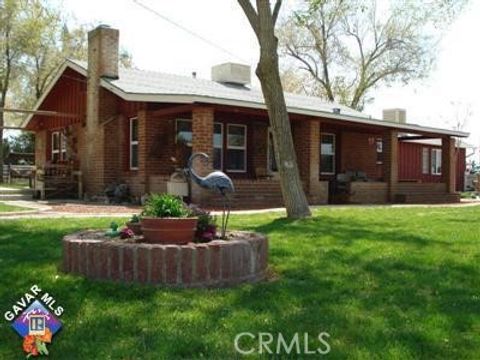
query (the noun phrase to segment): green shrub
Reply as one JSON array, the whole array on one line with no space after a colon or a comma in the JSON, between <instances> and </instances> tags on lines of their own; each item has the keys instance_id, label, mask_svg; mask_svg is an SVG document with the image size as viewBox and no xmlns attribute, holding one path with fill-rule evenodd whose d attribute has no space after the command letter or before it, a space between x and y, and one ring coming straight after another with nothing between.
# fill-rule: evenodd
<instances>
[{"instance_id":1,"label":"green shrub","mask_svg":"<svg viewBox=\"0 0 480 360\"><path fill-rule=\"evenodd\" d=\"M144 216L164 218L169 217L177 218L188 217L190 216L190 212L183 202L180 198L173 195L167 194L152 194L145 203L142 214Z\"/></svg>"}]
</instances>

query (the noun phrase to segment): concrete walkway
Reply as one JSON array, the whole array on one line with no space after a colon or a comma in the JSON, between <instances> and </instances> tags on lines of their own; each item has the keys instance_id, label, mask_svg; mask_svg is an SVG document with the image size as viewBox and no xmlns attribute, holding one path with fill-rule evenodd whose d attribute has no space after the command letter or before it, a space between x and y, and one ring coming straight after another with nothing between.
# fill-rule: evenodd
<instances>
[{"instance_id":1,"label":"concrete walkway","mask_svg":"<svg viewBox=\"0 0 480 360\"><path fill-rule=\"evenodd\" d=\"M10 212L0 213L0 219L51 218L77 218L100 217L130 217L134 214L138 214L141 210L141 206L119 205L109 205L71 200L67 201L59 201L11 200L13 201L0 200L3 203L14 206L25 207L25 211ZM404 204L382 205L332 205L312 206L311 209L339 209L362 208L416 208L420 207L429 208L456 207L461 207L480 206L480 200L469 199L464 200L460 203L450 204ZM242 210L232 211L232 214L259 214L273 212L285 213L285 208L268 208L270 209L248 210ZM222 213L219 211L212 211L213 214L218 215Z\"/></svg>"}]
</instances>

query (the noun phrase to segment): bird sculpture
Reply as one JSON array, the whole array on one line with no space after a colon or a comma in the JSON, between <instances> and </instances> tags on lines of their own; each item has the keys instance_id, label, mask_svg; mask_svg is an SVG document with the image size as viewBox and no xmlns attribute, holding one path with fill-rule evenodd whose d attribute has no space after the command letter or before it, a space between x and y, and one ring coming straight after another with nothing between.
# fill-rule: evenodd
<instances>
[{"instance_id":1,"label":"bird sculpture","mask_svg":"<svg viewBox=\"0 0 480 360\"><path fill-rule=\"evenodd\" d=\"M230 213L230 201L227 194L235 191L235 189L232 180L223 171L214 171L204 177L199 176L195 171L193 167L193 161L197 158L202 157L206 162L210 157L206 154L201 152L192 154L188 162L188 166L185 172L186 172L187 177L194 181L198 185L203 188L219 193L223 198L222 228L221 229L221 238L225 239L226 231Z\"/></svg>"}]
</instances>

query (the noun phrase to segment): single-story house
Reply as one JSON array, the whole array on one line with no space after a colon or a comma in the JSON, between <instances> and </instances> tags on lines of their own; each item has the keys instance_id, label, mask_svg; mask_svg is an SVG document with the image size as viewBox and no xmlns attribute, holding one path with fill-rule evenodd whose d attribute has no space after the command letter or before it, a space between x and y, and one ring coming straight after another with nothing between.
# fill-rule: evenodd
<instances>
[{"instance_id":1,"label":"single-story house","mask_svg":"<svg viewBox=\"0 0 480 360\"><path fill-rule=\"evenodd\" d=\"M28 118L26 128L36 133L35 155L36 165L40 168L53 164L65 164L79 171L84 194L89 197L101 195L110 183L126 183L133 195L139 197L146 193L167 191L167 182L176 169L184 167L191 152L204 152L210 155L211 164L196 164L202 174L219 168L231 177L236 187L233 206L238 208L278 207L282 202L272 138L266 109L261 91L250 86L250 70L249 66L227 63L212 68L212 80L147 71L118 67L119 31L102 25L89 33L88 63L67 60L34 108L36 112ZM455 147L456 139L468 136L465 132L409 124L404 121L405 113L397 109L386 112L386 119L376 119L350 108L313 97L285 93L301 177L310 204L323 204L335 202L365 203L409 202L459 202L456 185L463 163L455 160L463 154ZM216 197L194 185L189 190L190 201L214 208ZM439 145L421 144L412 140L439 139Z\"/></svg>"}]
</instances>

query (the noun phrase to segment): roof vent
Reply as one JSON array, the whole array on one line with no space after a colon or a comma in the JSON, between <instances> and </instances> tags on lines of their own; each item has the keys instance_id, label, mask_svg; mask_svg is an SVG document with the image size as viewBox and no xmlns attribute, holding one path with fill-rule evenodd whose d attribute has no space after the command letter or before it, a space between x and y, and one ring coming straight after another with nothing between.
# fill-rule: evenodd
<instances>
[{"instance_id":1,"label":"roof vent","mask_svg":"<svg viewBox=\"0 0 480 360\"><path fill-rule=\"evenodd\" d=\"M340 114L341 110L340 108L333 108L332 110L334 114Z\"/></svg>"},{"instance_id":2,"label":"roof vent","mask_svg":"<svg viewBox=\"0 0 480 360\"><path fill-rule=\"evenodd\" d=\"M219 65L213 66L211 72L211 76L212 80L217 82L224 83L234 84L239 85L246 85L251 83L251 71L250 66L241 64L233 63L225 63Z\"/></svg>"},{"instance_id":3,"label":"roof vent","mask_svg":"<svg viewBox=\"0 0 480 360\"><path fill-rule=\"evenodd\" d=\"M383 112L383 120L396 123L405 124L406 122L406 110L404 109L398 108L395 108L391 109L384 109Z\"/></svg>"}]
</instances>

